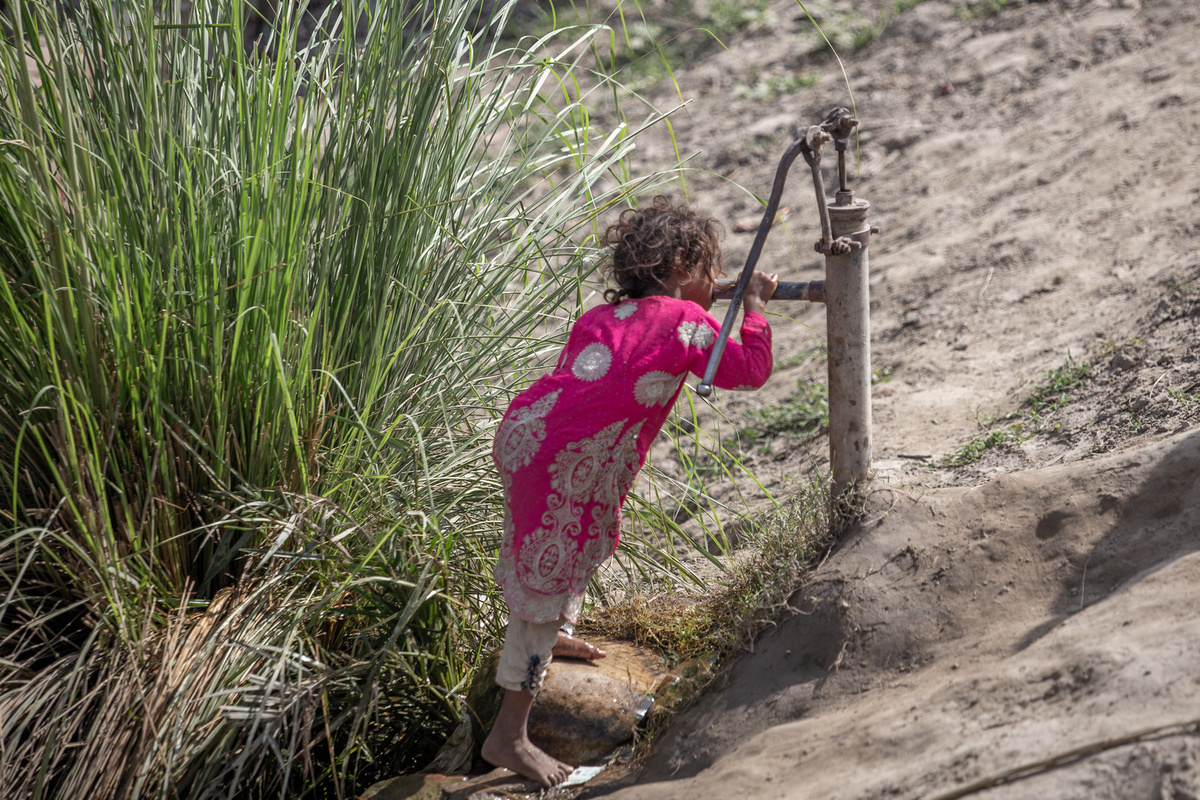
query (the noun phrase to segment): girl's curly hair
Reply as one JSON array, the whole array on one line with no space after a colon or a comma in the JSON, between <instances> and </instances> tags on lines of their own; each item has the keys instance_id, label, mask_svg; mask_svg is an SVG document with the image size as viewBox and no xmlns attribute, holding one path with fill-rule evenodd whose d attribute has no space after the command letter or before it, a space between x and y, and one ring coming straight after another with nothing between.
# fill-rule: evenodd
<instances>
[{"instance_id":1,"label":"girl's curly hair","mask_svg":"<svg viewBox=\"0 0 1200 800\"><path fill-rule=\"evenodd\" d=\"M639 298L662 286L677 267L683 267L689 274L703 268L714 280L721 272L721 253L719 243L723 228L716 219L696 212L683 205L676 206L665 196L654 197L649 207L623 211L618 221L605 230L604 243L612 248L611 259L605 271L616 286L605 291L605 300L614 305L627 298Z\"/></svg>"}]
</instances>

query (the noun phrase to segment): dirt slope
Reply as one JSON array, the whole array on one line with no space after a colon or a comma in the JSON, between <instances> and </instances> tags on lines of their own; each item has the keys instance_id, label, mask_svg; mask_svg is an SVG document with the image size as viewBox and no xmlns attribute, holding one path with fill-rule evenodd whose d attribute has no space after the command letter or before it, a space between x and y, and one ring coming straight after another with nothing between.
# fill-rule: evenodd
<instances>
[{"instance_id":1,"label":"dirt slope","mask_svg":"<svg viewBox=\"0 0 1200 800\"><path fill-rule=\"evenodd\" d=\"M1151 727L1200 719L1198 583L1200 436L1187 430L1200 415L1197 317L1200 307L1200 7L1192 0L1145 3L1055 0L965 20L950 3L930 0L901 15L877 41L844 59L862 126L861 168L853 188L871 202L882 235L872 239L873 358L891 377L876 386L873 515L792 600L797 613L733 670L729 684L683 715L650 760L641 784L616 794L622 798L787 797L796 798L929 797L1012 768ZM729 179L764 193L794 125L813 123L848 97L834 64L805 57L807 24L793 5L774 6L774 24L747 32L724 51L676 74L690 108L674 125L683 150L699 150L689 189L692 201L731 221L754 214L757 205ZM1110 747L1074 763L972 797L1200 798L1200 737L1171 728L1150 740ZM796 358L824 336L823 307L779 308L793 319L775 321L778 370L767 390L726 401L733 414L784 401L822 362ZM792 279L820 278L811 187L801 168L789 181L790 230L773 232L763 259ZM825 442L779 437L749 452L754 468L776 492L823 465ZM1022 401L1067 358L1093 364L1064 407L1033 409ZM804 92L763 101L736 98L735 84L798 71L821 71L820 81ZM929 466L981 433L1022 425L976 462L941 470ZM729 235L727 266L740 266L750 238ZM663 142L645 149L650 160L667 152Z\"/></svg>"},{"instance_id":2,"label":"dirt slope","mask_svg":"<svg viewBox=\"0 0 1200 800\"><path fill-rule=\"evenodd\" d=\"M981 487L943 489L916 499L891 492L876 496L876 511L792 602L798 612L734 669L729 686L686 714L658 749L640 787L621 793L621 798L768 797L865 798L934 796L948 789L1155 726L1200 722L1200 582L1200 483L1200 434L1188 433L1139 450L1001 477ZM1114 747L1070 766L994 790L987 797L1192 798L1200 787L1200 738L1170 728L1151 741Z\"/></svg>"},{"instance_id":3,"label":"dirt slope","mask_svg":"<svg viewBox=\"0 0 1200 800\"><path fill-rule=\"evenodd\" d=\"M901 15L876 43L844 58L862 124L860 170L852 188L869 201L882 234L872 239L873 361L892 376L875 388L876 463L884 479L931 483L927 468L903 456L939 456L953 451L980 432L980 416L1016 409L1034 381L1070 358L1096 360L1103 406L997 461L931 482L973 483L998 472L1101 452L1141 433L1168 433L1193 416L1195 403L1167 395L1199 389L1190 315L1200 298L1194 278L1200 270L1200 53L1200 7L1189 0L1164 0L1145 7L1095 2L1050 2L1006 9L998 15L960 21L952 3L930 0ZM676 75L689 110L673 127L683 151L698 150L689 184L691 200L731 222L761 212L748 191L766 192L796 123L810 124L849 99L836 63L803 57L809 24L786 5L776 6L778 27L749 33L725 51ZM761 262L795 281L820 278L824 264L810 247L819 234L810 183L802 168L793 170L783 202L794 210L786 228L773 231ZM792 356L819 343L824 334L823 306L777 305L778 371L767 391L730 400L733 411L778 403L822 363L817 358L791 367ZM766 101L739 99L733 91L753 77L797 72L822 75L812 89ZM755 467L785 482L798 470L787 441L780 441ZM729 234L726 246L727 270L740 269L752 236ZM1113 355L1130 350L1136 370L1113 369L1120 380L1107 379ZM1132 422L1128 405L1145 393L1149 402ZM668 141L647 148L647 158L666 156ZM665 105L674 94L668 85L657 99Z\"/></svg>"}]
</instances>

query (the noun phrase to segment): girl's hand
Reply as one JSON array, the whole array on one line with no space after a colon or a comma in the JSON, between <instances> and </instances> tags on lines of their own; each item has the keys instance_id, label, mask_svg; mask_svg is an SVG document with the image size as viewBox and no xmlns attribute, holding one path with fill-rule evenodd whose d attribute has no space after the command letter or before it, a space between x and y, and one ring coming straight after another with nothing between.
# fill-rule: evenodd
<instances>
[{"instance_id":1,"label":"girl's hand","mask_svg":"<svg viewBox=\"0 0 1200 800\"><path fill-rule=\"evenodd\" d=\"M749 312L763 313L767 303L773 294L779 281L778 274L773 273L769 274L756 270L749 281L744 294L744 311Z\"/></svg>"}]
</instances>

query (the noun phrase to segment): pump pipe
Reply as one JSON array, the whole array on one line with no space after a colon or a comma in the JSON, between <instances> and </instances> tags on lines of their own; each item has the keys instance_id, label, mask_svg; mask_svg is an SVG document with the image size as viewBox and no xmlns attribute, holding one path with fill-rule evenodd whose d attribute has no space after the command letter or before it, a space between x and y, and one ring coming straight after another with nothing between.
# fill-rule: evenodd
<instances>
[{"instance_id":1,"label":"pump pipe","mask_svg":"<svg viewBox=\"0 0 1200 800\"><path fill-rule=\"evenodd\" d=\"M701 381L696 388L697 395L708 398L712 393L716 373L734 323L745 289L758 261L768 233L776 216L789 168L805 144L806 127L796 130L792 143L785 152L777 169L772 191L746 262L730 296L731 303L721 327Z\"/></svg>"},{"instance_id":2,"label":"pump pipe","mask_svg":"<svg viewBox=\"0 0 1200 800\"><path fill-rule=\"evenodd\" d=\"M772 301L782 300L803 301L818 303L825 303L825 281L819 281L805 282L779 282L771 297ZM715 289L713 295L714 300L728 300L733 298L736 285L732 282L718 284Z\"/></svg>"}]
</instances>

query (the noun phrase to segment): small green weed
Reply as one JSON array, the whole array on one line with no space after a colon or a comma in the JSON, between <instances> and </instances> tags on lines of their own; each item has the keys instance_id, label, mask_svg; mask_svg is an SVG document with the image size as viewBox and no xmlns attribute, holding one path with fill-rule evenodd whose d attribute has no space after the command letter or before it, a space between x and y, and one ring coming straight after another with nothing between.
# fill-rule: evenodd
<instances>
[{"instance_id":1,"label":"small green weed","mask_svg":"<svg viewBox=\"0 0 1200 800\"><path fill-rule=\"evenodd\" d=\"M1028 406L1033 414L1040 414L1056 410L1066 405L1069 401L1069 393L1091 375L1091 363L1087 361L1077 362L1068 353L1067 360L1062 366L1048 371L1044 381L1035 385L1033 391L1022 403L1022 407Z\"/></svg>"},{"instance_id":2,"label":"small green weed","mask_svg":"<svg viewBox=\"0 0 1200 800\"><path fill-rule=\"evenodd\" d=\"M1044 379L1036 384L1017 409L1000 415L985 415L977 420L986 432L972 439L956 451L932 462L931 467L942 469L954 468L978 461L986 451L995 447L1016 445L1047 429L1047 424L1053 413L1069 404L1071 392L1091 376L1091 361L1075 361L1068 352L1067 360L1060 367L1048 370ZM1005 428L986 430L999 423L1012 421L1017 419L1024 419ZM1057 424L1051 430L1061 427Z\"/></svg>"},{"instance_id":3,"label":"small green weed","mask_svg":"<svg viewBox=\"0 0 1200 800\"><path fill-rule=\"evenodd\" d=\"M1021 6L1026 5L1026 0L967 0L956 6L954 14L959 19L967 21L987 16L998 14L1009 6Z\"/></svg>"},{"instance_id":4,"label":"small green weed","mask_svg":"<svg viewBox=\"0 0 1200 800\"><path fill-rule=\"evenodd\" d=\"M614 14L596 6L572 3L531 3L527 12L513 15L502 35L507 44L521 48L530 46L535 41L557 41L564 46L578 38L583 30L598 24L609 26L609 35L592 42L588 46L599 72L610 77L623 96L642 92L672 74L670 65L680 63L686 53L705 43L707 35L699 33L683 34L679 27L658 19L648 19L636 3ZM588 100L588 104L607 103L607 96L603 92Z\"/></svg>"},{"instance_id":5,"label":"small green weed","mask_svg":"<svg viewBox=\"0 0 1200 800\"><path fill-rule=\"evenodd\" d=\"M862 25L854 31L853 48L859 49L867 45L883 33L898 16L924 2L924 0L893 0L890 6L885 6L876 20Z\"/></svg>"},{"instance_id":6,"label":"small green weed","mask_svg":"<svg viewBox=\"0 0 1200 800\"><path fill-rule=\"evenodd\" d=\"M708 478L718 478L727 475L741 464L740 449L735 441L722 440L713 447L694 450L683 448L677 449L677 456L686 472L694 475L701 479Z\"/></svg>"},{"instance_id":7,"label":"small green weed","mask_svg":"<svg viewBox=\"0 0 1200 800\"><path fill-rule=\"evenodd\" d=\"M868 23L863 25L855 30L853 35L852 44L853 49L857 50L866 46L876 39L881 32L875 24Z\"/></svg>"},{"instance_id":8,"label":"small green weed","mask_svg":"<svg viewBox=\"0 0 1200 800\"><path fill-rule=\"evenodd\" d=\"M889 5L885 5L874 20L866 19L853 28L853 49L860 49L876 39L883 33L898 16L920 4L923 0L895 0Z\"/></svg>"},{"instance_id":9,"label":"small green weed","mask_svg":"<svg viewBox=\"0 0 1200 800\"><path fill-rule=\"evenodd\" d=\"M815 432L828 425L828 409L827 388L825 384L800 378L797 382L797 391L785 399L780 405L759 409L748 414L752 424L742 432L751 439L779 434L797 436Z\"/></svg>"},{"instance_id":10,"label":"small green weed","mask_svg":"<svg viewBox=\"0 0 1200 800\"><path fill-rule=\"evenodd\" d=\"M752 74L749 83L739 82L734 85L733 89L734 95L754 100L762 101L771 100L781 95L788 95L798 92L815 84L819 79L820 75L815 73L795 74L789 74L782 75L760 76Z\"/></svg>"},{"instance_id":11,"label":"small green weed","mask_svg":"<svg viewBox=\"0 0 1200 800\"><path fill-rule=\"evenodd\" d=\"M803 570L822 554L843 527L838 521L850 516L836 513L824 481L813 481L777 508L744 520L741 543L754 551L748 562L733 567L728 582L700 595L676 592L631 596L619 603L594 609L580 624L579 632L629 640L650 646L675 663L700 656L716 654L723 658L756 634L766 611L788 596Z\"/></svg>"},{"instance_id":12,"label":"small green weed","mask_svg":"<svg viewBox=\"0 0 1200 800\"><path fill-rule=\"evenodd\" d=\"M1033 434L1023 433L1024 426L1019 423L1009 428L997 429L976 437L965 444L958 450L933 462L932 467L943 469L955 468L978 461L987 450L1000 446L1012 446L1025 441Z\"/></svg>"},{"instance_id":13,"label":"small green weed","mask_svg":"<svg viewBox=\"0 0 1200 800\"><path fill-rule=\"evenodd\" d=\"M716 36L723 38L735 33L756 22L766 22L769 18L769 0L716 0L710 7L710 18L711 30Z\"/></svg>"},{"instance_id":14,"label":"small green weed","mask_svg":"<svg viewBox=\"0 0 1200 800\"><path fill-rule=\"evenodd\" d=\"M1167 395L1175 402L1180 405L1187 407L1200 402L1200 395L1194 394L1189 394L1184 391L1168 388Z\"/></svg>"},{"instance_id":15,"label":"small green weed","mask_svg":"<svg viewBox=\"0 0 1200 800\"><path fill-rule=\"evenodd\" d=\"M815 360L822 363L826 362L827 356L827 347L824 340L820 340L811 347L799 350L795 353L776 365L776 369L783 369L802 365L811 360Z\"/></svg>"},{"instance_id":16,"label":"small green weed","mask_svg":"<svg viewBox=\"0 0 1200 800\"><path fill-rule=\"evenodd\" d=\"M894 0L889 4L885 3L878 13L867 15L855 10L848 10L843 7L810 2L811 18L819 23L824 34L835 49L849 48L856 50L869 44L885 32L897 17L925 1L923 0Z\"/></svg>"}]
</instances>

